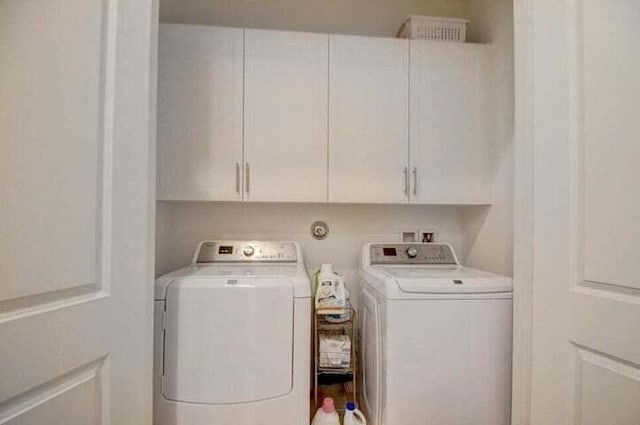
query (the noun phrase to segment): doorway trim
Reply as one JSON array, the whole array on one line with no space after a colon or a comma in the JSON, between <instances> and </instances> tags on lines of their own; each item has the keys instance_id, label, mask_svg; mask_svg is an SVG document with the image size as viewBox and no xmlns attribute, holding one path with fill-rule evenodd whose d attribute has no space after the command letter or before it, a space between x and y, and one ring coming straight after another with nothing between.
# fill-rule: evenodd
<instances>
[{"instance_id":1,"label":"doorway trim","mask_svg":"<svg viewBox=\"0 0 640 425\"><path fill-rule=\"evenodd\" d=\"M534 165L533 159L534 145L534 83L533 68L534 62L533 39L533 0L514 0L514 34L515 106L514 169L514 277L513 332L512 425L530 425L531 397L532 339L533 274L533 227L533 187Z\"/></svg>"}]
</instances>

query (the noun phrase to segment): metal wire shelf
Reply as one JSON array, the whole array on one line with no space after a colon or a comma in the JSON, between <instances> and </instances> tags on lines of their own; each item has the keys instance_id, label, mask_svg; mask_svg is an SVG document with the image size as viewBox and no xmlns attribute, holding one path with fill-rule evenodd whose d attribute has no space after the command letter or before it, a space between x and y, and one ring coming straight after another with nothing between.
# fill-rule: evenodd
<instances>
[{"instance_id":1,"label":"metal wire shelf","mask_svg":"<svg viewBox=\"0 0 640 425\"><path fill-rule=\"evenodd\" d=\"M355 309L350 303L347 308L349 313L349 319L343 322L338 323L327 320L326 315L318 314L314 314L314 400L316 408L321 404L322 400L319 399L320 391L320 386L341 385L343 394L343 400L336 400L336 404L337 410L342 411L346 409L345 403L349 400L357 400L357 377L358 373L357 354L357 317ZM320 341L320 334L337 335L344 335L348 336L351 342L349 367L332 367L320 366L320 355L319 351Z\"/></svg>"}]
</instances>

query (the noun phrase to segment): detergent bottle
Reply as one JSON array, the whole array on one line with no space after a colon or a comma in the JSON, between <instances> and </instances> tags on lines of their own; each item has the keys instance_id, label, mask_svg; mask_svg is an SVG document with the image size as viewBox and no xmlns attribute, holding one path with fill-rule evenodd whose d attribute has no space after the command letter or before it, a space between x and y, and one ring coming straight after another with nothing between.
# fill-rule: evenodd
<instances>
[{"instance_id":1,"label":"detergent bottle","mask_svg":"<svg viewBox=\"0 0 640 425\"><path fill-rule=\"evenodd\" d=\"M344 416L343 425L366 425L366 420L363 413L360 410L356 409L356 405L352 402L348 402L346 408L347 406Z\"/></svg>"},{"instance_id":2,"label":"detergent bottle","mask_svg":"<svg viewBox=\"0 0 640 425\"><path fill-rule=\"evenodd\" d=\"M323 401L322 407L318 409L312 421L311 425L341 425L340 420L335 408L334 401L331 397L326 397Z\"/></svg>"},{"instance_id":3,"label":"detergent bottle","mask_svg":"<svg viewBox=\"0 0 640 425\"><path fill-rule=\"evenodd\" d=\"M326 263L321 265L321 269L316 276L316 287L315 306L317 314L342 314L347 304L347 294L344 279L333 272L332 264Z\"/></svg>"}]
</instances>

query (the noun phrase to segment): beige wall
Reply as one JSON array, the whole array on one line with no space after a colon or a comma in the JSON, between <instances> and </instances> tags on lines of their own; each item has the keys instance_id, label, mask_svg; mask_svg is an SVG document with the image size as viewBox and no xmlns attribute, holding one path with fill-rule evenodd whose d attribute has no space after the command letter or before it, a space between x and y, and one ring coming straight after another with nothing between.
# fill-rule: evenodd
<instances>
[{"instance_id":1,"label":"beige wall","mask_svg":"<svg viewBox=\"0 0 640 425\"><path fill-rule=\"evenodd\" d=\"M157 262L157 273L163 273L188 264L191 260L197 243L204 239L240 239L295 240L300 242L305 252L307 267L315 269L323 262L332 262L338 269L357 269L360 254L360 249L364 243L378 241L399 241L401 230L427 228L437 230L440 240L451 242L458 251L463 250L463 234L462 211L464 207L391 205L298 204L226 203L194 202L158 202ZM324 220L329 224L330 234L325 240L314 240L310 234L310 225L317 220Z\"/></svg>"},{"instance_id":2,"label":"beige wall","mask_svg":"<svg viewBox=\"0 0 640 425\"><path fill-rule=\"evenodd\" d=\"M277 240L294 240L300 243L304 254L307 268L315 272L323 262L332 262L336 271L346 276L348 287L357 290L357 273L362 245L369 242L399 241L402 230L436 229L439 240L450 242L459 253L464 252L463 213L464 207L393 205L296 204L224 203L194 202L157 202L156 271L158 275L189 264L198 242L204 239ZM310 234L310 225L317 220L323 220L329 224L330 232L326 240L314 240Z\"/></svg>"},{"instance_id":3,"label":"beige wall","mask_svg":"<svg viewBox=\"0 0 640 425\"><path fill-rule=\"evenodd\" d=\"M513 37L513 0L475 0L469 3L468 15L471 22L469 29L469 37L476 41L489 44L490 59L489 102L487 109L488 135L493 143L496 161L494 168L495 172L493 186L494 202L490 208L470 208L465 211L464 220L466 228L465 247L466 251L464 255L467 265L509 275L512 275L513 265L513 190L514 98Z\"/></svg>"},{"instance_id":4,"label":"beige wall","mask_svg":"<svg viewBox=\"0 0 640 425\"><path fill-rule=\"evenodd\" d=\"M411 14L464 17L468 0L160 0L160 20L164 22L289 30L382 36L394 36L405 17Z\"/></svg>"}]
</instances>

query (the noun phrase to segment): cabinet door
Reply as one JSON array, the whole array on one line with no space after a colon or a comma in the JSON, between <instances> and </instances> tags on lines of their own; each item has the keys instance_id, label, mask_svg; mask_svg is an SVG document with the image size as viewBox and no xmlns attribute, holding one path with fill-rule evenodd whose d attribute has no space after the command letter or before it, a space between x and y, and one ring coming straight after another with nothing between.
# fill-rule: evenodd
<instances>
[{"instance_id":1,"label":"cabinet door","mask_svg":"<svg viewBox=\"0 0 640 425\"><path fill-rule=\"evenodd\" d=\"M242 149L243 29L167 24L161 24L159 36L158 116L158 200L242 200L241 183Z\"/></svg>"},{"instance_id":2,"label":"cabinet door","mask_svg":"<svg viewBox=\"0 0 640 425\"><path fill-rule=\"evenodd\" d=\"M329 164L329 201L336 202L403 203L408 201L406 176L408 161L408 40L330 35Z\"/></svg>"},{"instance_id":3,"label":"cabinet door","mask_svg":"<svg viewBox=\"0 0 640 425\"><path fill-rule=\"evenodd\" d=\"M491 203L491 190L489 164L490 150L485 129L486 47L478 45L429 42L411 40L410 45L411 59L410 82L410 124L411 202L421 203L472 204Z\"/></svg>"},{"instance_id":4,"label":"cabinet door","mask_svg":"<svg viewBox=\"0 0 640 425\"><path fill-rule=\"evenodd\" d=\"M245 200L258 201L327 201L327 145L328 35L260 30L245 30Z\"/></svg>"}]
</instances>

